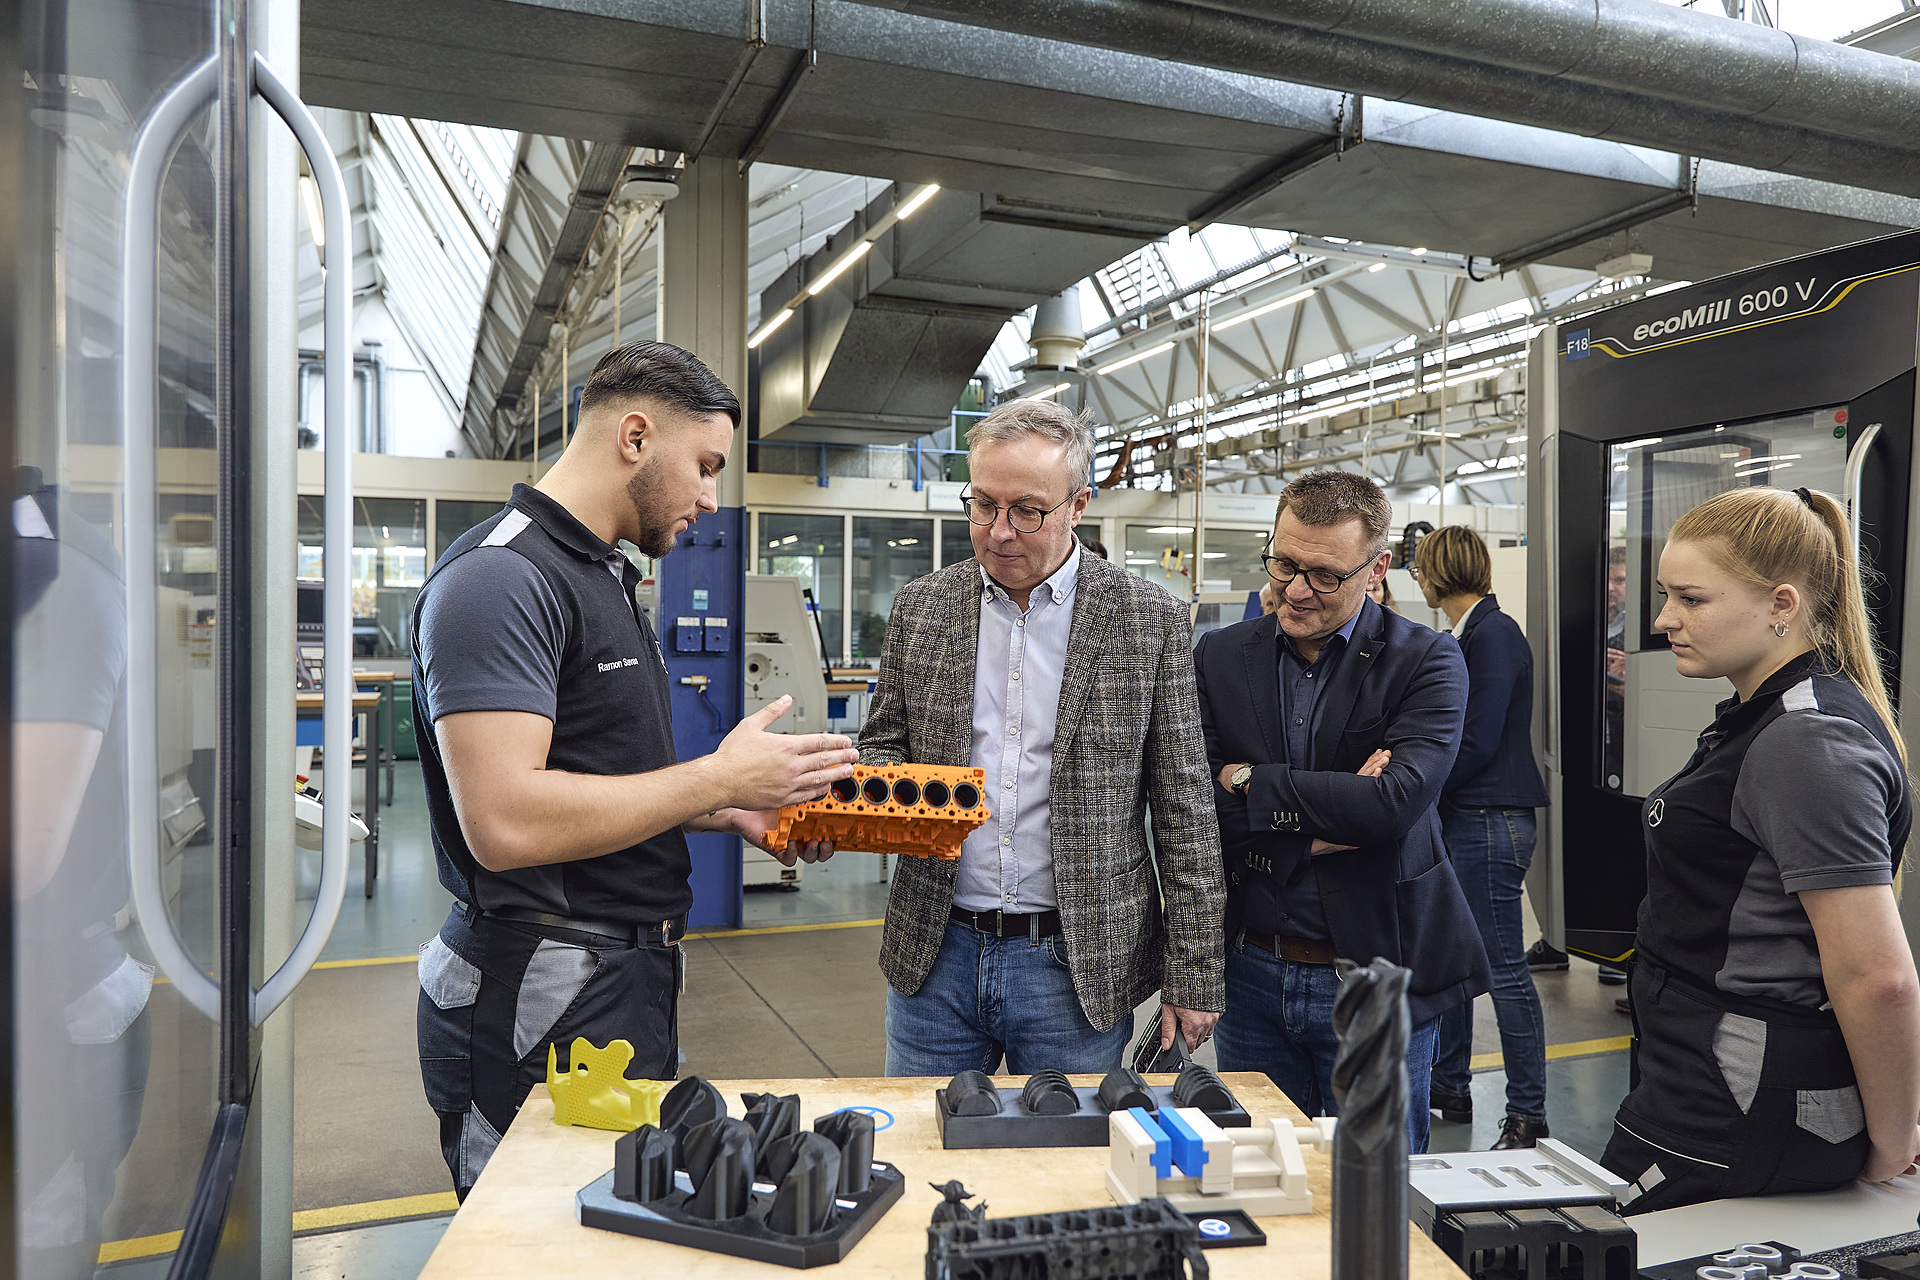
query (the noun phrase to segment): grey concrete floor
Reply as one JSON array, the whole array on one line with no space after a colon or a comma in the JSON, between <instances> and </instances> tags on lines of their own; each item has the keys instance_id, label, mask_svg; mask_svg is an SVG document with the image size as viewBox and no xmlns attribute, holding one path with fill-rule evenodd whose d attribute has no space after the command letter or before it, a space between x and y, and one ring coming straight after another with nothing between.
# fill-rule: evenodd
<instances>
[{"instance_id":1,"label":"grey concrete floor","mask_svg":"<svg viewBox=\"0 0 1920 1280\"><path fill-rule=\"evenodd\" d=\"M394 807L383 809L381 866L374 899L364 899L357 874L324 958L336 966L316 971L295 997L295 1210L320 1209L447 1191L450 1187L437 1148L437 1125L421 1094L412 1030L417 989L412 955L437 929L451 899L437 884L417 764L400 764ZM770 932L700 937L688 943L688 991L680 1014L685 1073L714 1077L879 1075L884 1071L883 982L876 965L880 928L888 888L873 855L844 855L806 872L799 893L753 890L746 898L745 925ZM438 1237L439 1221L430 1219L300 1237L296 1273L306 1279L414 1276ZM1626 1054L1617 1051L1549 1061L1549 1112L1554 1134L1597 1156L1626 1083ZM1538 976L1550 1046L1625 1037L1628 1021L1612 1009L1619 988L1599 986L1593 966L1576 960L1570 972ZM1504 1111L1502 1071L1490 1066L1475 1075L1476 1122L1472 1127L1433 1122L1435 1150L1488 1146ZM1489 1000L1476 1013L1476 1052L1487 1055L1499 1049ZM308 868L306 891L311 894L318 866Z\"/></svg>"}]
</instances>

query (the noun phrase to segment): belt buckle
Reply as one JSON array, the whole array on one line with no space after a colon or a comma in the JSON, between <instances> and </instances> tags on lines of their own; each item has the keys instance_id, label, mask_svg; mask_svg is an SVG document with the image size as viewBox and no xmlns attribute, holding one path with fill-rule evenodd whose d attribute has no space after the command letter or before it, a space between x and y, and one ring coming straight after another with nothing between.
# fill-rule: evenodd
<instances>
[{"instance_id":1,"label":"belt buckle","mask_svg":"<svg viewBox=\"0 0 1920 1280\"><path fill-rule=\"evenodd\" d=\"M1004 921L1005 913L1003 909L997 908L992 912L993 920L992 936L999 938L1004 937Z\"/></svg>"}]
</instances>

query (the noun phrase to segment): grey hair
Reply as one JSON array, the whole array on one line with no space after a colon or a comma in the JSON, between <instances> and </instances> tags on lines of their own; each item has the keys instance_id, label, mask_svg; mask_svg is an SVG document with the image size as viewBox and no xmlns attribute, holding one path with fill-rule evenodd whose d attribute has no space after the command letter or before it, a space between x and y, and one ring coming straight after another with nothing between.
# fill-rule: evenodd
<instances>
[{"instance_id":1,"label":"grey hair","mask_svg":"<svg viewBox=\"0 0 1920 1280\"><path fill-rule=\"evenodd\" d=\"M1040 435L1064 447L1066 468L1073 485L1072 494L1090 486L1095 444L1091 415L1083 410L1077 413L1051 400L1021 398L1000 405L970 429L966 437L970 456L984 444L1010 442L1026 435Z\"/></svg>"}]
</instances>

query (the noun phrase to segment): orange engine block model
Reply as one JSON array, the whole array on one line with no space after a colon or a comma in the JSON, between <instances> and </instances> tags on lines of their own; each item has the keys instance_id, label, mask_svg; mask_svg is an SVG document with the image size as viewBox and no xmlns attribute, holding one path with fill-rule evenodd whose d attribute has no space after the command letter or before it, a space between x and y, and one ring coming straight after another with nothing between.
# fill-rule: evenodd
<instances>
[{"instance_id":1,"label":"orange engine block model","mask_svg":"<svg viewBox=\"0 0 1920 1280\"><path fill-rule=\"evenodd\" d=\"M982 797L983 770L977 768L906 764L885 766L856 766L852 777L835 782L828 794L817 800L783 807L771 844L782 849L792 842L831 841L837 849L957 860L966 836L992 816Z\"/></svg>"}]
</instances>

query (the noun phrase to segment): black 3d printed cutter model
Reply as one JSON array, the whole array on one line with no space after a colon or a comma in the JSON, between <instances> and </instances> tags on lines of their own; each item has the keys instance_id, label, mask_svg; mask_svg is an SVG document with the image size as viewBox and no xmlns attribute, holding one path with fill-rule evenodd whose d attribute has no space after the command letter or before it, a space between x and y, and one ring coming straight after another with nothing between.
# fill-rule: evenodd
<instances>
[{"instance_id":1,"label":"black 3d printed cutter model","mask_svg":"<svg viewBox=\"0 0 1920 1280\"><path fill-rule=\"evenodd\" d=\"M964 1071L935 1092L935 1114L945 1150L1047 1147L1103 1147L1109 1144L1109 1112L1138 1106L1154 1114L1160 1107L1195 1107L1221 1128L1247 1128L1252 1119L1216 1074L1203 1066L1193 1065L1182 1070L1171 1085L1151 1085L1138 1072L1123 1067L1108 1074L1097 1089L1077 1089L1058 1071L1044 1070L1030 1077L1018 1096L1003 1095L985 1073Z\"/></svg>"},{"instance_id":2,"label":"black 3d printed cutter model","mask_svg":"<svg viewBox=\"0 0 1920 1280\"><path fill-rule=\"evenodd\" d=\"M873 1160L873 1116L846 1110L818 1118L811 1132L800 1130L798 1095L742 1094L746 1117L731 1120L722 1096L705 1080L695 1077L682 1081L661 1100L661 1125L644 1125L616 1140L614 1169L576 1194L578 1218L585 1225L796 1269L838 1263L902 1195L905 1179L892 1164Z\"/></svg>"}]
</instances>

